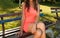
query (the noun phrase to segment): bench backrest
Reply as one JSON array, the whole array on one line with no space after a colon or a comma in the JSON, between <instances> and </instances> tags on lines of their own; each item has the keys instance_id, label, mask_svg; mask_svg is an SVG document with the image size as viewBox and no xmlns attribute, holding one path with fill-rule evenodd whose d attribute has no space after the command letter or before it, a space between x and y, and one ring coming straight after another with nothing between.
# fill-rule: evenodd
<instances>
[{"instance_id":1,"label":"bench backrest","mask_svg":"<svg viewBox=\"0 0 60 38\"><path fill-rule=\"evenodd\" d=\"M60 13L60 8L52 8L51 7L52 13L56 13L56 16L57 20L55 26L56 29L59 30L60 30L60 19L58 15L59 11Z\"/></svg>"},{"instance_id":2,"label":"bench backrest","mask_svg":"<svg viewBox=\"0 0 60 38\"><path fill-rule=\"evenodd\" d=\"M60 14L60 8L51 8L51 12L53 13L57 13L56 14L57 19L59 17L58 14L59 12Z\"/></svg>"}]
</instances>

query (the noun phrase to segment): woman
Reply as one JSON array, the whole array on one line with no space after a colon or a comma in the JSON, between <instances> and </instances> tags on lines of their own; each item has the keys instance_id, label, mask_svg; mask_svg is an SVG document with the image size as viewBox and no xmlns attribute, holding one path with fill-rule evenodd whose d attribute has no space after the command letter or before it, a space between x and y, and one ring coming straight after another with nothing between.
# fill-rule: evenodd
<instances>
[{"instance_id":1,"label":"woman","mask_svg":"<svg viewBox=\"0 0 60 38\"><path fill-rule=\"evenodd\" d=\"M21 30L20 28L22 34L22 30L23 31L28 33L29 32L33 34L34 34L34 38L46 38L45 31L45 27L44 23L40 22L38 22L39 20L38 21L39 17L39 9L38 0L24 0L24 2L22 4L22 11L23 9L22 18Z\"/></svg>"}]
</instances>

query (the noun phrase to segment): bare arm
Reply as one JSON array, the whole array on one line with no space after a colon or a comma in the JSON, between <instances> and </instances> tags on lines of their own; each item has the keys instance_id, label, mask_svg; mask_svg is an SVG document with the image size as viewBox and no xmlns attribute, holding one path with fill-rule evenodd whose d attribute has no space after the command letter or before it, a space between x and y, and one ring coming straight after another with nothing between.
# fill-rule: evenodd
<instances>
[{"instance_id":1,"label":"bare arm","mask_svg":"<svg viewBox=\"0 0 60 38\"><path fill-rule=\"evenodd\" d=\"M22 31L24 21L25 17L24 12L24 3L22 3L22 14L21 25L21 29Z\"/></svg>"},{"instance_id":2,"label":"bare arm","mask_svg":"<svg viewBox=\"0 0 60 38\"><path fill-rule=\"evenodd\" d=\"M40 15L39 17L40 13L39 9L40 11L39 6L38 4L38 8L37 15L36 22L35 23L39 22L39 21Z\"/></svg>"}]
</instances>

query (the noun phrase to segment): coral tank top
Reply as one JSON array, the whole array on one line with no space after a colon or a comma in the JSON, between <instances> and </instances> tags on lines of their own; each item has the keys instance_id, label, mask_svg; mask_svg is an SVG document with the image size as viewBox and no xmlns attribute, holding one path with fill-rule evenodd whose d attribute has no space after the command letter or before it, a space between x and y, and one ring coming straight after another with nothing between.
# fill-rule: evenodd
<instances>
[{"instance_id":1,"label":"coral tank top","mask_svg":"<svg viewBox=\"0 0 60 38\"><path fill-rule=\"evenodd\" d=\"M23 28L26 33L28 29L28 25L32 22L35 22L37 14L36 10L32 7L31 8L30 6L29 11L27 11L27 7L24 11L25 19L24 20L24 24L23 22L24 26L23 27L25 28Z\"/></svg>"},{"instance_id":2,"label":"coral tank top","mask_svg":"<svg viewBox=\"0 0 60 38\"><path fill-rule=\"evenodd\" d=\"M37 11L32 7L30 7L29 11L27 11L27 7L24 12L25 14L25 20L23 21L28 22L35 22L37 14Z\"/></svg>"}]
</instances>

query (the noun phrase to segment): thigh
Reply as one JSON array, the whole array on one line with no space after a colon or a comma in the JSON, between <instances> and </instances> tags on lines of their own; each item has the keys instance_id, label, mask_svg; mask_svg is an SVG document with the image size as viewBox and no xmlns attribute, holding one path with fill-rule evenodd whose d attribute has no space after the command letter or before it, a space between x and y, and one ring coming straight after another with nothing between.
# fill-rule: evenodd
<instances>
[{"instance_id":1,"label":"thigh","mask_svg":"<svg viewBox=\"0 0 60 38\"><path fill-rule=\"evenodd\" d=\"M32 24L29 24L28 28L28 32L35 33L36 31L36 24L34 23L30 23Z\"/></svg>"},{"instance_id":2,"label":"thigh","mask_svg":"<svg viewBox=\"0 0 60 38\"><path fill-rule=\"evenodd\" d=\"M32 23L28 25L28 32L30 32L34 34L36 34L34 33L38 30L36 29L39 28L42 30L45 30L44 23L42 22L38 22L36 26L36 23Z\"/></svg>"},{"instance_id":3,"label":"thigh","mask_svg":"<svg viewBox=\"0 0 60 38\"><path fill-rule=\"evenodd\" d=\"M38 22L37 24L37 28L45 29L45 24L42 22Z\"/></svg>"}]
</instances>

